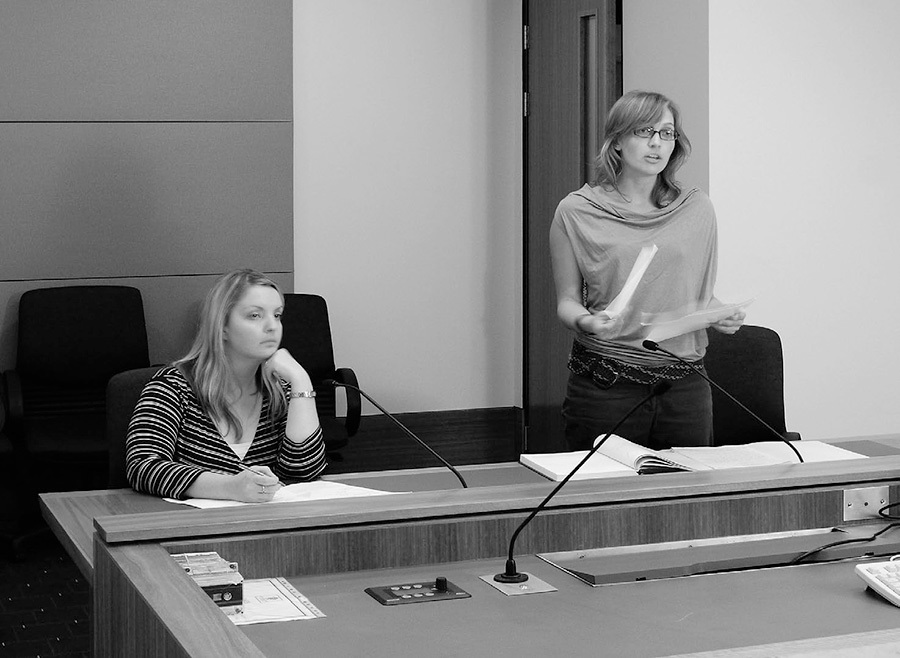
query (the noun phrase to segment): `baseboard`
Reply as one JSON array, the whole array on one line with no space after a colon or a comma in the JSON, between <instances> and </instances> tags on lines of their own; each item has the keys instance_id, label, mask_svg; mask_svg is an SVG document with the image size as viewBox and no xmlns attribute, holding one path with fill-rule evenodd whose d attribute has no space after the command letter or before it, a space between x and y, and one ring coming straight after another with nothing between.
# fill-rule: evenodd
<instances>
[{"instance_id":1,"label":"baseboard","mask_svg":"<svg viewBox=\"0 0 900 658\"><path fill-rule=\"evenodd\" d=\"M453 465L492 463L518 460L523 440L523 409L516 407L506 407L396 414L395 417L441 456ZM437 459L383 415L371 415L362 417L358 432L340 453L340 459L330 459L328 473L340 473L439 466Z\"/></svg>"}]
</instances>

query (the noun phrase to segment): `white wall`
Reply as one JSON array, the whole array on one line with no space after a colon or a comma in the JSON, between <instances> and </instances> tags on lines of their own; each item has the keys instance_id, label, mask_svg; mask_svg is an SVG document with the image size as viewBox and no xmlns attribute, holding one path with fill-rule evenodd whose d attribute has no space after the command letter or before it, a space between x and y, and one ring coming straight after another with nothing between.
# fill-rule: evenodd
<instances>
[{"instance_id":1,"label":"white wall","mask_svg":"<svg viewBox=\"0 0 900 658\"><path fill-rule=\"evenodd\" d=\"M354 367L363 388L393 412L522 406L522 277L521 2L513 0L294 0L295 291L315 292L327 298L332 321L337 365Z\"/></svg>"},{"instance_id":2,"label":"white wall","mask_svg":"<svg viewBox=\"0 0 900 658\"><path fill-rule=\"evenodd\" d=\"M659 0L623 0L623 63L624 91L639 89L658 91L675 101L682 113L683 124L692 146L692 155L679 172L678 179L685 185L709 189L709 91L708 64L709 53L707 27L708 23L708 0L680 0L661 5ZM676 38L680 35L690 35L686 38Z\"/></svg>"},{"instance_id":3,"label":"white wall","mask_svg":"<svg viewBox=\"0 0 900 658\"><path fill-rule=\"evenodd\" d=\"M895 252L900 232L894 207L896 182L900 169L900 132L895 129L900 98L900 77L896 73L900 47L893 30L900 22L900 3L890 0L849 3L842 0L717 0L708 3L710 192L719 217L720 241L719 295L724 299L755 296L747 321L775 328L782 335L785 351L787 425L809 439L900 431L900 379L894 374L900 362L900 347L892 330L900 324L900 300L896 292L900 269ZM625 58L633 60L626 86L641 83L642 72L660 68L660 61L643 56L640 42L633 42ZM668 36L673 49L694 36L683 31ZM670 10L675 3L655 2L658 13Z\"/></svg>"}]
</instances>

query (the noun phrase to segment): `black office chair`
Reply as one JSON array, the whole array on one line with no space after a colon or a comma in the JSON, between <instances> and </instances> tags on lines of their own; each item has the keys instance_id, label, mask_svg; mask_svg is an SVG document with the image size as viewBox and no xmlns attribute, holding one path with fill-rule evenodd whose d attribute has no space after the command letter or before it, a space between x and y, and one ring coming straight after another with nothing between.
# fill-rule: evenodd
<instances>
[{"instance_id":1,"label":"black office chair","mask_svg":"<svg viewBox=\"0 0 900 658\"><path fill-rule=\"evenodd\" d=\"M745 325L736 334L728 335L712 329L708 330L709 343L704 361L708 376L750 409L780 434L790 440L800 440L800 433L786 431L783 386L783 357L781 340L776 332L766 327ZM713 445L740 444L777 439L773 434L713 386L712 390L713 412Z\"/></svg>"},{"instance_id":2,"label":"black office chair","mask_svg":"<svg viewBox=\"0 0 900 658\"><path fill-rule=\"evenodd\" d=\"M75 286L29 290L19 300L19 319L16 367L1 376L8 404L7 433L25 460L30 472L38 474L39 491L62 491L105 487L108 473L108 453L105 434L105 398L107 382L114 373L149 365L147 337L141 292L135 288L123 286Z\"/></svg>"},{"instance_id":3,"label":"black office chair","mask_svg":"<svg viewBox=\"0 0 900 658\"><path fill-rule=\"evenodd\" d=\"M135 407L145 385L161 366L151 366L149 367L129 370L116 374L110 379L106 389L106 437L109 454L109 462L108 489L129 488L125 467L125 444L129 423Z\"/></svg>"},{"instance_id":4,"label":"black office chair","mask_svg":"<svg viewBox=\"0 0 900 658\"><path fill-rule=\"evenodd\" d=\"M3 557L12 556L15 551L14 544L19 532L19 486L17 481L20 475L21 470L18 465L14 448L9 438L2 433L5 422L5 405L0 404L0 483L2 483L0 507L2 511L2 530L0 530L0 539L2 546L0 553Z\"/></svg>"},{"instance_id":5,"label":"black office chair","mask_svg":"<svg viewBox=\"0 0 900 658\"><path fill-rule=\"evenodd\" d=\"M347 411L343 425L336 418L336 396L334 387L321 383L327 378L358 387L357 377L351 368L335 368L332 338L326 301L318 295L293 293L285 295L285 306L282 318L283 332L282 345L310 374L316 393L317 410L323 427L326 451L331 459L340 460L339 451L349 443L349 438L355 435L359 427L361 412L361 401L358 391L345 388Z\"/></svg>"}]
</instances>

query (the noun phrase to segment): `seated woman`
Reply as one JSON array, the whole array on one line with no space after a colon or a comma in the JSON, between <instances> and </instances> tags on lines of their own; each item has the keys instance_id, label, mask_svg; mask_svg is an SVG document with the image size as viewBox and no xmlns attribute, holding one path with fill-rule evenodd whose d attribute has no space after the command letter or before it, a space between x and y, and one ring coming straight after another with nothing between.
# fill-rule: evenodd
<instances>
[{"instance_id":1,"label":"seated woman","mask_svg":"<svg viewBox=\"0 0 900 658\"><path fill-rule=\"evenodd\" d=\"M326 466L323 438L315 404L315 395L309 375L285 349L281 349L283 297L277 285L263 274L247 269L224 274L209 292L202 305L197 336L188 355L157 372L143 390L131 420L126 441L126 469L129 482L136 491L174 498L210 498L254 502L270 501L282 482L305 481L316 478Z\"/></svg>"}]
</instances>

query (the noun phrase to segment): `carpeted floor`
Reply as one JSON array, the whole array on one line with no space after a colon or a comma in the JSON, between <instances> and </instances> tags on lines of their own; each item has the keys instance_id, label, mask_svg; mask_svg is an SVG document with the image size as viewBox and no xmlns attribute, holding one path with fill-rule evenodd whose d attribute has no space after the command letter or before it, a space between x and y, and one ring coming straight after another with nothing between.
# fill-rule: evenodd
<instances>
[{"instance_id":1,"label":"carpeted floor","mask_svg":"<svg viewBox=\"0 0 900 658\"><path fill-rule=\"evenodd\" d=\"M89 657L91 648L90 589L84 578L51 533L40 532L19 549L19 555L12 556L8 542L0 559L0 657Z\"/></svg>"}]
</instances>

